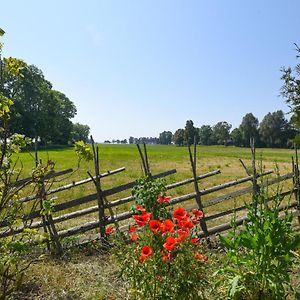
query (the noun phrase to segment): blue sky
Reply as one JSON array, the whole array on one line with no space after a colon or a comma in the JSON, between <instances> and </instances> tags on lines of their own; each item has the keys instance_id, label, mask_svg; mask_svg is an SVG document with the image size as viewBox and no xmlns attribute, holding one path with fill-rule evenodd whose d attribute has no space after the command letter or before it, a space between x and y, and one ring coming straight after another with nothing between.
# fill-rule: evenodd
<instances>
[{"instance_id":1,"label":"blue sky","mask_svg":"<svg viewBox=\"0 0 300 300\"><path fill-rule=\"evenodd\" d=\"M164 130L174 131L185 126L186 120L190 119L199 127L204 124L213 125L219 121L226 121L237 127L246 113L251 112L261 121L266 113L281 109L288 113L288 107L278 93L282 84L280 70L281 66L292 66L296 64L294 43L300 44L300 4L299 0L275 1L254 0L250 1L226 0L213 1L139 0L134 1L58 0L45 1L31 0L23 1L11 0L0 2L1 14L0 27L6 30L4 55L22 58L29 64L34 64L42 70L46 78L53 83L54 88L66 94L77 105L78 113L74 121L89 125L95 140L100 142L106 139L148 136L156 136Z\"/></svg>"}]
</instances>

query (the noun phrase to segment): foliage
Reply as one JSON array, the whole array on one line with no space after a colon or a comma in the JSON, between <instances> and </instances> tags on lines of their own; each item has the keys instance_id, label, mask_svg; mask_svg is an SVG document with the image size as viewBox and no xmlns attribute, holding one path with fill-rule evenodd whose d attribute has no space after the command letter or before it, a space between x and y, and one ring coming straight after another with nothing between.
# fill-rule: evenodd
<instances>
[{"instance_id":1,"label":"foliage","mask_svg":"<svg viewBox=\"0 0 300 300\"><path fill-rule=\"evenodd\" d=\"M91 147L87 145L84 141L78 141L76 142L75 143L75 151L79 159L79 161L83 159L86 161L90 161L93 160L93 155Z\"/></svg>"},{"instance_id":2,"label":"foliage","mask_svg":"<svg viewBox=\"0 0 300 300\"><path fill-rule=\"evenodd\" d=\"M191 145L194 144L194 138L196 138L196 143L198 143L198 132L194 126L194 124L192 120L188 120L186 121L185 132L185 142L187 145Z\"/></svg>"},{"instance_id":3,"label":"foliage","mask_svg":"<svg viewBox=\"0 0 300 300\"><path fill-rule=\"evenodd\" d=\"M269 201L271 199L264 193L254 196L252 204L248 206L248 213L244 228L237 234L235 224L235 218L232 223L234 230L228 237L222 236L220 238L222 243L227 250L230 265L222 269L218 272L223 274L225 282L228 288L227 296L232 299L286 299L288 292L291 288L289 270L296 261L294 250L300 243L300 236L293 234L292 225L292 215L286 210L281 219L280 214L280 205L283 201L278 192L271 204Z\"/></svg>"},{"instance_id":4,"label":"foliage","mask_svg":"<svg viewBox=\"0 0 300 300\"><path fill-rule=\"evenodd\" d=\"M211 145L212 143L212 137L213 133L212 129L210 125L202 125L198 130L199 142L200 144L205 145Z\"/></svg>"},{"instance_id":5,"label":"foliage","mask_svg":"<svg viewBox=\"0 0 300 300\"><path fill-rule=\"evenodd\" d=\"M213 139L214 143L219 144L217 145L222 145L229 139L230 135L229 133L232 126L232 125L224 121L220 122L217 123L217 124L213 126Z\"/></svg>"},{"instance_id":6,"label":"foliage","mask_svg":"<svg viewBox=\"0 0 300 300\"><path fill-rule=\"evenodd\" d=\"M74 142L78 141L82 140L80 141L88 142L89 138L90 131L90 127L87 125L82 124L78 123L76 123L72 125L71 138Z\"/></svg>"},{"instance_id":7,"label":"foliage","mask_svg":"<svg viewBox=\"0 0 300 300\"><path fill-rule=\"evenodd\" d=\"M173 137L173 141L175 145L179 146L183 146L185 143L185 133L184 129L178 129L175 133Z\"/></svg>"},{"instance_id":8,"label":"foliage","mask_svg":"<svg viewBox=\"0 0 300 300\"><path fill-rule=\"evenodd\" d=\"M234 145L237 146L241 146L242 144L242 139L243 141L242 134L239 128L235 128L230 134L230 138L232 139Z\"/></svg>"},{"instance_id":9,"label":"foliage","mask_svg":"<svg viewBox=\"0 0 300 300\"><path fill-rule=\"evenodd\" d=\"M132 216L137 226L130 226L126 236L133 242L128 245L124 245L116 249L116 256L121 267L122 276L126 279L129 285L129 292L132 299L204 299L204 289L207 282L207 263L208 257L203 254L203 249L196 235L199 220L204 214L198 210L194 210L192 215L180 207L173 209L172 214L165 208L169 204L170 198L163 194L165 190L161 182L157 182L148 178L145 178L140 180L133 193L139 200L135 210L136 214Z\"/></svg>"},{"instance_id":10,"label":"foliage","mask_svg":"<svg viewBox=\"0 0 300 300\"><path fill-rule=\"evenodd\" d=\"M251 113L247 113L243 118L241 123L239 127L242 137L242 141L241 145L248 147L250 146L250 138L254 138L255 144L258 145L259 143L259 134L258 130L259 122L257 118Z\"/></svg>"},{"instance_id":11,"label":"foliage","mask_svg":"<svg viewBox=\"0 0 300 300\"><path fill-rule=\"evenodd\" d=\"M286 68L282 68L282 74L283 72L281 79L282 79L284 83L281 89L281 94L285 99L290 108L292 113L293 113L292 120L295 125L299 128L300 126L300 64L297 64L293 70L291 67ZM296 50L299 54L295 57L300 58L300 48L299 46L295 44L296 48Z\"/></svg>"},{"instance_id":12,"label":"foliage","mask_svg":"<svg viewBox=\"0 0 300 300\"><path fill-rule=\"evenodd\" d=\"M289 139L293 137L295 134L289 122L285 118L284 113L280 110L272 113L268 113L263 119L260 125L259 131L261 140L267 147L286 147Z\"/></svg>"},{"instance_id":13,"label":"foliage","mask_svg":"<svg viewBox=\"0 0 300 300\"><path fill-rule=\"evenodd\" d=\"M72 102L62 93L52 89L52 84L46 80L41 70L32 65L28 66L24 61L18 59L8 58L2 59L3 71L3 95L14 100L14 105L11 110L11 114L10 131L21 133L31 138L39 138L43 143L66 144L70 141L70 136L72 129L72 123L70 120L76 113L76 108Z\"/></svg>"},{"instance_id":14,"label":"foliage","mask_svg":"<svg viewBox=\"0 0 300 300\"><path fill-rule=\"evenodd\" d=\"M173 136L172 132L168 131L163 131L163 132L159 134L159 143L165 145L170 145L172 142Z\"/></svg>"}]
</instances>

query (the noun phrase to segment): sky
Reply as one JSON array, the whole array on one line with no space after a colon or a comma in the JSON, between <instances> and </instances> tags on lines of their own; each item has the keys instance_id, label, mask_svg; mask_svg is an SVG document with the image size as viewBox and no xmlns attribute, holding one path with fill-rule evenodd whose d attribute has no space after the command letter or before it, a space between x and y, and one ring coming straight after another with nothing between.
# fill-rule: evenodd
<instances>
[{"instance_id":1,"label":"sky","mask_svg":"<svg viewBox=\"0 0 300 300\"><path fill-rule=\"evenodd\" d=\"M237 128L245 114L251 112L261 121L265 114L281 109L288 114L289 108L279 94L282 83L280 69L284 66L295 66L297 62L294 43L300 44L300 0L294 0L250 0L205 0L126 0L52 0L0 1L0 28L5 29L4 44L4 56L11 56L24 59L28 64L33 64L40 68L56 90L63 92L77 106L77 116L71 121L89 125L94 139L99 142L106 140L134 137L157 137L164 129L174 132L179 128L184 128L186 120L192 120L198 128L204 124L213 125L220 121L226 121Z\"/></svg>"}]
</instances>

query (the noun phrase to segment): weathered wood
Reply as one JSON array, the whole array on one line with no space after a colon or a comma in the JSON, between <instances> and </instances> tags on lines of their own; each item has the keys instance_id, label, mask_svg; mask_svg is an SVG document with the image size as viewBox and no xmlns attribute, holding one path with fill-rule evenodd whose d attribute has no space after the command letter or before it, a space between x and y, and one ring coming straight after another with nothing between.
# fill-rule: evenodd
<instances>
[{"instance_id":1,"label":"weathered wood","mask_svg":"<svg viewBox=\"0 0 300 300\"><path fill-rule=\"evenodd\" d=\"M90 178L88 178L77 182L75 182L71 183L57 188L51 189L46 192L46 195L54 194L55 193L64 191L90 182L94 179ZM102 174L100 174L100 178L101 178L116 174L125 170L125 167L123 167L110 171L108 171ZM36 199L36 195L30 195L32 196L28 196L21 199L19 201L23 202L27 202ZM96 175L92 178L96 179Z\"/></svg>"},{"instance_id":2,"label":"weathered wood","mask_svg":"<svg viewBox=\"0 0 300 300\"><path fill-rule=\"evenodd\" d=\"M200 225L202 229L206 236L208 235L208 231L207 226L205 219L205 214L203 210L203 207L201 199L201 194L199 189L196 171L196 139L194 136L194 157L192 157L190 146L188 146L190 161L192 169L194 186L195 192L195 199L197 203L198 207L203 213L203 217L200 221Z\"/></svg>"},{"instance_id":3,"label":"weathered wood","mask_svg":"<svg viewBox=\"0 0 300 300\"><path fill-rule=\"evenodd\" d=\"M208 232L209 235L217 234L232 228L232 224L231 222L229 223L223 224L210 228ZM282 210L293 208L297 206L297 204L298 203L294 202L289 205L280 206L279 209L279 211L284 211ZM236 220L235 224L237 225L235 226L240 226L247 220L247 216L243 217L242 217ZM205 237L204 231L199 234L199 237Z\"/></svg>"},{"instance_id":4,"label":"weathered wood","mask_svg":"<svg viewBox=\"0 0 300 300\"><path fill-rule=\"evenodd\" d=\"M122 198L114 201L108 202L106 205L105 203L105 208L113 207L128 203L134 200L134 198L133 196L129 196L129 197ZM166 188L167 190L171 189L194 182L194 178L192 178L190 179L184 180L179 182L167 185ZM212 176L216 175L221 173L220 170L216 170L199 176L197 176L197 180L199 180Z\"/></svg>"},{"instance_id":5,"label":"weathered wood","mask_svg":"<svg viewBox=\"0 0 300 300\"><path fill-rule=\"evenodd\" d=\"M246 188L223 195L203 202L203 206L204 208L221 202L225 200L226 200L240 196L252 192L252 187L248 187L250 188ZM242 182L249 181L251 181L252 177L252 176L244 178L240 180L241 182L235 183L238 181L233 181L200 191L201 195L206 195L226 188L229 187L240 184ZM271 180L262 184L262 188L285 180L289 179L293 177L293 173L289 173L287 174ZM181 196L174 198L170 201L170 204L176 204L195 198L196 194L195 192ZM273 172L274 171L268 171L257 175L258 177L263 176L264 176Z\"/></svg>"}]
</instances>

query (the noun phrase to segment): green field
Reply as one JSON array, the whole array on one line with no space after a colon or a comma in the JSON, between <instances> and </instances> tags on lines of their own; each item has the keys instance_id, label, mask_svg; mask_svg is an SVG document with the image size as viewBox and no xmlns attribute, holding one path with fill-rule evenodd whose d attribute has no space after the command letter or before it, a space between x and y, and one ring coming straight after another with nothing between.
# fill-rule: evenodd
<instances>
[{"instance_id":1,"label":"green field","mask_svg":"<svg viewBox=\"0 0 300 300\"><path fill-rule=\"evenodd\" d=\"M242 158L247 167L251 167L251 152L249 148L244 148L217 146L197 146L197 174L200 175L220 168L221 174L207 178L199 182L200 189L204 189L210 187L233 180L247 176L238 158ZM100 157L100 169L102 173L122 167L127 169L122 172L102 179L102 188L105 189L114 187L137 179L142 175L140 159L136 145L103 145L99 145ZM166 178L168 184L193 177L189 159L187 147L182 147L155 145L147 145L150 167L153 174L176 168L177 173ZM55 183L55 187L83 179L88 178L87 170L94 175L94 169L93 162L81 162L79 169L77 169L78 158L73 148L67 148L56 150L43 150L39 151L39 158L43 161L50 159L56 163L55 169L58 171L70 168L74 168L74 173L63 176L60 181ZM257 149L257 166L267 170L273 170L277 162L280 172L284 174L291 171L291 158L295 151L288 149ZM95 189L92 183L89 183L65 192L56 194L55 202L57 203L95 193ZM23 176L29 176L34 162L32 153L25 152L20 154L20 160L23 165ZM193 192L194 190L193 183L170 191L171 196L178 196ZM223 191L217 192L203 197L203 201L246 186L251 186L250 181L237 187L230 188ZM225 208L233 206L233 201L228 201L206 209L208 213L222 210ZM108 201L123 197L130 196L130 190L108 197ZM78 224L78 220L74 220L66 224L62 224L58 225L60 229ZM117 212L125 211L130 207L130 203L117 208ZM88 216L83 217L79 222L87 221L96 216ZM239 203L242 203L246 198L239 198ZM81 205L81 209L87 205ZM67 211L72 212L74 208Z\"/></svg>"},{"instance_id":2,"label":"green field","mask_svg":"<svg viewBox=\"0 0 300 300\"><path fill-rule=\"evenodd\" d=\"M88 246L67 251L62 259L56 260L47 257L31 267L29 277L23 286L20 295L20 299L107 299L112 295L117 299L124 299L125 288L123 282L118 278L116 266L109 255L99 253L99 251L88 245ZM217 169L221 169L221 174L205 179L199 183L201 190L206 188L229 181L247 176L239 161L240 157L247 166L251 167L251 149L244 148L213 146L197 146L198 157L197 170L198 175ZM100 168L102 173L125 166L126 171L102 179L103 189L113 187L123 183L135 180L142 175L139 155L135 145L99 145L100 153ZM175 168L177 173L167 178L168 183L174 182L192 177L192 173L189 160L188 151L186 147L152 145L147 147L151 170L153 174ZM257 161L265 169L274 169L276 162L282 175L291 171L291 158L294 154L294 150L284 149L257 149ZM55 162L57 171L69 168L77 169L77 157L73 148L67 148L58 150L40 151L38 156L44 161L49 158ZM65 192L57 194L56 202L62 202L95 192L94 184L90 183ZM93 163L82 162L79 169L72 174L63 176L62 181L54 183L57 186L87 178L87 171L93 173ZM25 152L18 155L23 165L23 176L27 177L30 173L34 162L32 153ZM96 218L98 214L85 216L78 220L72 220L58 225L58 229L62 229ZM226 202L210 207L205 211L208 215L213 212L220 211L233 206L233 201ZM193 184L170 191L172 196L182 195L194 191ZM251 186L250 182L235 188L231 188L204 197L203 201L242 187ZM108 198L110 200L130 195L130 190ZM114 212L128 209L129 205L125 205ZM244 197L239 199L238 203L242 203L248 198ZM293 279L297 283L299 279L297 273ZM213 226L219 223L213 222L208 225Z\"/></svg>"}]
</instances>

